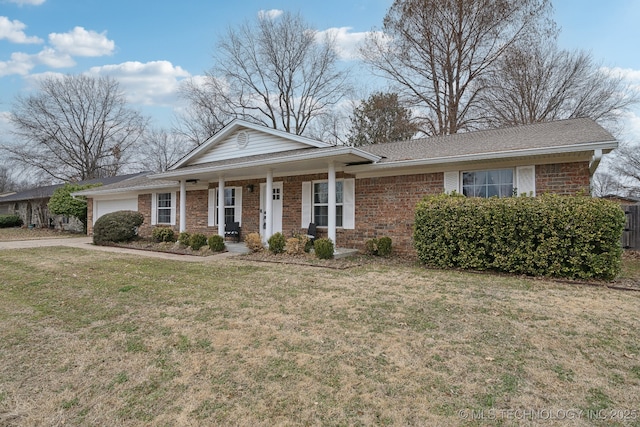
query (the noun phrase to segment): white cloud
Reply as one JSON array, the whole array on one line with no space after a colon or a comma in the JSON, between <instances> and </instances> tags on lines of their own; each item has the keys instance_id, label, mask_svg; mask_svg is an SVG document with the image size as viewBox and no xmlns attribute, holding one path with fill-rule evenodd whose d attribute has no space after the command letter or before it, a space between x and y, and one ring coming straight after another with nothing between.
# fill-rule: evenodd
<instances>
[{"instance_id":1,"label":"white cloud","mask_svg":"<svg viewBox=\"0 0 640 427\"><path fill-rule=\"evenodd\" d=\"M22 31L26 28L25 24L17 20L10 21L6 16L0 16L0 40L5 39L11 42L24 44L31 43L42 43L43 40L35 36L28 36Z\"/></svg>"},{"instance_id":2,"label":"white cloud","mask_svg":"<svg viewBox=\"0 0 640 427\"><path fill-rule=\"evenodd\" d=\"M9 2L17 4L21 6L24 5L35 5L35 6L43 4L47 0L9 0Z\"/></svg>"},{"instance_id":3,"label":"white cloud","mask_svg":"<svg viewBox=\"0 0 640 427\"><path fill-rule=\"evenodd\" d=\"M276 9L272 9L270 10L260 10L258 13L258 18L261 20L267 19L272 20L277 18L283 14L283 10Z\"/></svg>"},{"instance_id":4,"label":"white cloud","mask_svg":"<svg viewBox=\"0 0 640 427\"><path fill-rule=\"evenodd\" d=\"M81 27L75 27L72 31L65 33L53 33L49 34L49 43L59 52L74 56L93 57L113 54L115 47L115 42L106 38L106 32L100 33L93 31L88 31Z\"/></svg>"},{"instance_id":5,"label":"white cloud","mask_svg":"<svg viewBox=\"0 0 640 427\"><path fill-rule=\"evenodd\" d=\"M349 32L353 29L350 27L341 27L337 28L331 28L317 32L316 39L319 43L326 37L335 40L337 51L340 59L349 61L350 60L356 60L360 59L359 49L364 40L373 33L369 32Z\"/></svg>"},{"instance_id":6,"label":"white cloud","mask_svg":"<svg viewBox=\"0 0 640 427\"><path fill-rule=\"evenodd\" d=\"M11 54L11 57L9 61L0 61L0 77L13 74L24 75L28 74L31 69L35 66L35 62L32 55L24 54L26 53L17 52Z\"/></svg>"},{"instance_id":7,"label":"white cloud","mask_svg":"<svg viewBox=\"0 0 640 427\"><path fill-rule=\"evenodd\" d=\"M144 105L169 106L175 102L178 87L181 80L190 76L189 72L178 66L174 66L170 61L153 61L148 63L134 62L128 62L91 68L87 73L91 75L113 77L120 83L120 87L125 93L129 102Z\"/></svg>"}]
</instances>

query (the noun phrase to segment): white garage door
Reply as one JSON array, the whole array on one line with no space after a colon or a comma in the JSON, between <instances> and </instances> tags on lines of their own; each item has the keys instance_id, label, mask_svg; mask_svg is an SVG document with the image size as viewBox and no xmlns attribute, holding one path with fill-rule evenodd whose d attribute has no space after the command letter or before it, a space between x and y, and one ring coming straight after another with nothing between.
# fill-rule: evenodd
<instances>
[{"instance_id":1,"label":"white garage door","mask_svg":"<svg viewBox=\"0 0 640 427\"><path fill-rule=\"evenodd\" d=\"M94 210L95 214L93 220L94 223L101 216L105 214L117 211L123 210L127 210L138 211L138 202L137 197L130 199L106 200L95 200L94 203L95 203Z\"/></svg>"}]
</instances>

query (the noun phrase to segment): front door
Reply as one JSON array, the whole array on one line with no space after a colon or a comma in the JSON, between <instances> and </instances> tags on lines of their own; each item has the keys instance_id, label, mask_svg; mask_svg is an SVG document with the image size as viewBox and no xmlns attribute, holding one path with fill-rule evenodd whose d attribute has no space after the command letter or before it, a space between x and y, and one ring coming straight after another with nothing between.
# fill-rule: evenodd
<instances>
[{"instance_id":1,"label":"front door","mask_svg":"<svg viewBox=\"0 0 640 427\"><path fill-rule=\"evenodd\" d=\"M283 188L283 182L273 182L273 191L271 196L273 200L272 204L273 208L273 225L272 229L274 234L277 232L282 232L282 210ZM265 238L266 224L266 183L260 183L260 214L261 220L260 233L261 237Z\"/></svg>"}]
</instances>

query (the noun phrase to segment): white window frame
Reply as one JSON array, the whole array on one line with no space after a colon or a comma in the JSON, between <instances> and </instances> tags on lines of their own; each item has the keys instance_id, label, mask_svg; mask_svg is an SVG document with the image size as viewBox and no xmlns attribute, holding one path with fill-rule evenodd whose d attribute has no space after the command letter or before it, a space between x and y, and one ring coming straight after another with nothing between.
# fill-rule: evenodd
<instances>
[{"instance_id":1,"label":"white window frame","mask_svg":"<svg viewBox=\"0 0 640 427\"><path fill-rule=\"evenodd\" d=\"M486 195L486 191L490 185L501 187L507 185L511 185L511 191L506 194L498 194L497 197L512 197L516 188L516 174L514 168L502 168L498 169L484 169L464 171L460 172L460 181L461 193L465 195L465 184L464 182L465 174L494 173L498 173L499 179L503 178L503 172L508 171L511 175L511 182L501 182L490 184L487 182L483 183L481 187L485 189L482 195L476 196L474 195L469 197L478 197L483 198L494 197ZM479 187L476 185L472 185L472 187ZM500 187L500 192L503 190Z\"/></svg>"},{"instance_id":2,"label":"white window frame","mask_svg":"<svg viewBox=\"0 0 640 427\"><path fill-rule=\"evenodd\" d=\"M337 179L336 182L342 182L343 190L342 195L343 199L341 204L342 208L342 226L336 226L336 228L345 229L355 229L355 178L344 178L342 179ZM315 211L314 206L314 184L321 182L328 182L328 180L317 180L315 181L308 181L302 182L302 198L301 221L301 228L306 228L310 222L314 222ZM328 226L318 226L324 229Z\"/></svg>"},{"instance_id":3,"label":"white window frame","mask_svg":"<svg viewBox=\"0 0 640 427\"><path fill-rule=\"evenodd\" d=\"M218 187L209 189L208 200L208 226L219 226L217 205L218 197ZM227 190L231 189L234 190L234 205L225 205L224 208L234 208L234 222L239 222L242 226L242 187L238 186L225 186L224 189Z\"/></svg>"},{"instance_id":4,"label":"white window frame","mask_svg":"<svg viewBox=\"0 0 640 427\"><path fill-rule=\"evenodd\" d=\"M319 224L316 219L316 207L321 207L326 206L328 212L329 203L328 198L328 180L316 180L312 181L311 192L311 214L312 222L316 224L317 227L322 228L327 228L329 224L323 225ZM336 182L336 228L342 228L344 221L344 180L338 179ZM315 198L316 193L315 189L317 184L327 184L327 203L316 203ZM339 194L342 195L342 199L339 203L338 198ZM338 185L342 186L342 191L338 191ZM339 206L340 210L337 210ZM340 211L340 214L337 213ZM328 223L328 216L327 221Z\"/></svg>"},{"instance_id":5,"label":"white window frame","mask_svg":"<svg viewBox=\"0 0 640 427\"><path fill-rule=\"evenodd\" d=\"M176 225L176 191L163 191L161 192L157 192L152 194L152 210L151 214L152 218L152 225ZM158 209L170 209L170 221L167 223L158 221ZM158 199L160 194L170 194L170 206L161 208L158 205Z\"/></svg>"},{"instance_id":6,"label":"white window frame","mask_svg":"<svg viewBox=\"0 0 640 427\"><path fill-rule=\"evenodd\" d=\"M523 165L514 167L513 184L514 194L529 196L536 196L536 179L535 175L536 167L535 165ZM456 193L463 194L462 183L462 174L465 172L475 172L471 170L462 172L457 170L444 172L444 192L450 194L455 191ZM500 170L495 168L493 169L483 169L486 170ZM500 168L504 170L509 168Z\"/></svg>"}]
</instances>

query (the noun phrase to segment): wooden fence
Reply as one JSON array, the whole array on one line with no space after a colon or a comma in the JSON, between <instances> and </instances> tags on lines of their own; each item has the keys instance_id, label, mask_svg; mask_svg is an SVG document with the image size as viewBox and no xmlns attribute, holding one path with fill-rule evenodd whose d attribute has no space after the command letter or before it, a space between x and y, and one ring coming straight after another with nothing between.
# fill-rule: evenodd
<instances>
[{"instance_id":1,"label":"wooden fence","mask_svg":"<svg viewBox=\"0 0 640 427\"><path fill-rule=\"evenodd\" d=\"M640 205L630 205L628 206L623 206L626 217L626 223L622 238L622 247L629 250L640 250Z\"/></svg>"}]
</instances>

